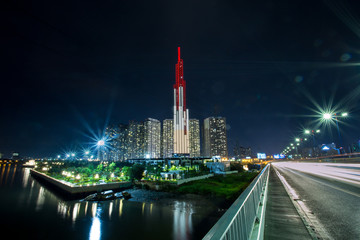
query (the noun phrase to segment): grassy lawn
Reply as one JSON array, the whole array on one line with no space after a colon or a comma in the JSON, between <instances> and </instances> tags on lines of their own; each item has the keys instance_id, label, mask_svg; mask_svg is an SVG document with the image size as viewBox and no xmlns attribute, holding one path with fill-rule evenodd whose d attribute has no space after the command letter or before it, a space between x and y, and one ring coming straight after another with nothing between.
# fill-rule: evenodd
<instances>
[{"instance_id":1,"label":"grassy lawn","mask_svg":"<svg viewBox=\"0 0 360 240\"><path fill-rule=\"evenodd\" d=\"M175 192L182 193L189 193L214 196L221 197L227 199L227 200L234 199L240 195L240 194L250 183L257 175L259 173L253 173L246 172L242 173L234 174L222 176L217 176L206 179L190 182L180 186Z\"/></svg>"}]
</instances>

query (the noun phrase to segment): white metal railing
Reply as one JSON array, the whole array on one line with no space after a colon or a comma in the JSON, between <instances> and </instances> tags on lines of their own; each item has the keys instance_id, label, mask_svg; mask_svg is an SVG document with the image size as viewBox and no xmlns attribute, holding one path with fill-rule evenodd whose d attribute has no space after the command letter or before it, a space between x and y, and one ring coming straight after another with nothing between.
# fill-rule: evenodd
<instances>
[{"instance_id":1,"label":"white metal railing","mask_svg":"<svg viewBox=\"0 0 360 240\"><path fill-rule=\"evenodd\" d=\"M203 240L219 240L223 239L227 240L244 239L249 239L253 236L252 232L256 224L263 225L264 220L259 218L263 218L264 209L260 209L266 202L266 193L265 193L268 181L269 171L270 165L268 164L239 197L235 201L231 206L203 238ZM263 231L263 227L257 227L257 231ZM257 233L256 236L262 236L262 233ZM258 238L262 237L255 237Z\"/></svg>"}]
</instances>

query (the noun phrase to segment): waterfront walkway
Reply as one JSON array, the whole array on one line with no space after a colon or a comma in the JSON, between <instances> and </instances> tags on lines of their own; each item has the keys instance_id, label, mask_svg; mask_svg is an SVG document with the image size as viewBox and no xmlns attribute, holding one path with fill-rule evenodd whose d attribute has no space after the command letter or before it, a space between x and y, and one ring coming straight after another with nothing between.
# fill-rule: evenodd
<instances>
[{"instance_id":1,"label":"waterfront walkway","mask_svg":"<svg viewBox=\"0 0 360 240\"><path fill-rule=\"evenodd\" d=\"M272 166L270 172L268 190L268 195L266 211L265 218L265 227L264 238L269 240L278 239L296 239L300 240L305 239L312 239L301 218L300 217L280 180L276 174Z\"/></svg>"}]
</instances>

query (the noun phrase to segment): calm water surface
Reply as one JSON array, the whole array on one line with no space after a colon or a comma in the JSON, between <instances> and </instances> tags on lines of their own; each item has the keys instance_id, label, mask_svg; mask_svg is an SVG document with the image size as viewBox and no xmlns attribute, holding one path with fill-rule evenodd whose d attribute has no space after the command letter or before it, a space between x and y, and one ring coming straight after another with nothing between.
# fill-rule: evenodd
<instances>
[{"instance_id":1,"label":"calm water surface","mask_svg":"<svg viewBox=\"0 0 360 240\"><path fill-rule=\"evenodd\" d=\"M190 200L171 200L165 203L156 203L129 201L121 199L99 202L90 202L79 200L65 200L47 188L31 177L29 169L23 168L19 165L0 164L0 229L3 236L11 236L11 239L89 239L93 240L106 239L201 239L218 219L217 207L206 199L194 201Z\"/></svg>"}]
</instances>

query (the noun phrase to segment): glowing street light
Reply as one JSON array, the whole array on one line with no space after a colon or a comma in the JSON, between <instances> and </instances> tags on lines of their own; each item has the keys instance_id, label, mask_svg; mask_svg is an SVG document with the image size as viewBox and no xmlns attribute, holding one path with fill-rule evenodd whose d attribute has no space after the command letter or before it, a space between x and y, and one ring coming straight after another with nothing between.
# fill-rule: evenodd
<instances>
[{"instance_id":1,"label":"glowing street light","mask_svg":"<svg viewBox=\"0 0 360 240\"><path fill-rule=\"evenodd\" d=\"M105 141L102 139L97 142L97 146L99 146L100 147L105 145Z\"/></svg>"},{"instance_id":2,"label":"glowing street light","mask_svg":"<svg viewBox=\"0 0 360 240\"><path fill-rule=\"evenodd\" d=\"M310 134L310 130L307 130L306 128L305 133L306 134Z\"/></svg>"},{"instance_id":3,"label":"glowing street light","mask_svg":"<svg viewBox=\"0 0 360 240\"><path fill-rule=\"evenodd\" d=\"M348 117L349 114L346 112L341 113L337 113L333 112L335 113L324 113L322 117L324 121L330 121L330 119L332 124L335 120L336 124L338 133L339 142L339 146L343 145L342 144L341 136L340 132L339 125L338 117Z\"/></svg>"},{"instance_id":4,"label":"glowing street light","mask_svg":"<svg viewBox=\"0 0 360 240\"><path fill-rule=\"evenodd\" d=\"M322 117L324 118L322 119L328 120L332 119L332 114L330 113L324 113Z\"/></svg>"}]
</instances>

